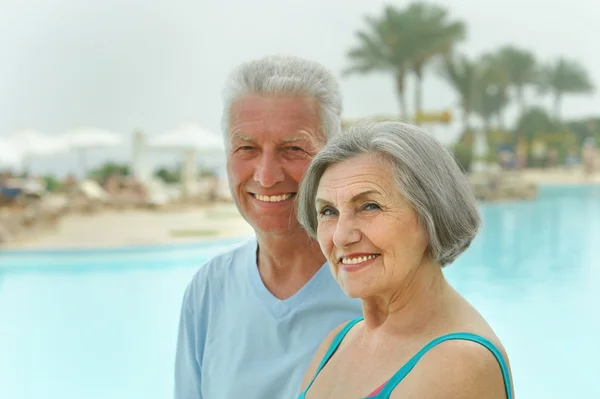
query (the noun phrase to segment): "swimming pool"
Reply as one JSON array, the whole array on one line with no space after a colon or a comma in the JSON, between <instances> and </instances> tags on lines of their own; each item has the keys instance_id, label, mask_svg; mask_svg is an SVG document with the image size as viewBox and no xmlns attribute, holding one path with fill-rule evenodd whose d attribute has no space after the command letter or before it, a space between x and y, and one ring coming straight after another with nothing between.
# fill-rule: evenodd
<instances>
[{"instance_id":1,"label":"swimming pool","mask_svg":"<svg viewBox=\"0 0 600 399\"><path fill-rule=\"evenodd\" d=\"M210 244L86 251L0 252L0 399L133 399L164 399L172 396L172 368L180 302L183 290L197 268L213 253L224 250L238 240L230 240ZM446 273L451 281L487 318L505 344L511 358L517 397L532 399L600 397L600 385L595 383L600 372L597 362L600 357L600 327L598 287L600 283L600 187L543 187L537 201L483 205L484 228L472 246Z\"/></svg>"}]
</instances>

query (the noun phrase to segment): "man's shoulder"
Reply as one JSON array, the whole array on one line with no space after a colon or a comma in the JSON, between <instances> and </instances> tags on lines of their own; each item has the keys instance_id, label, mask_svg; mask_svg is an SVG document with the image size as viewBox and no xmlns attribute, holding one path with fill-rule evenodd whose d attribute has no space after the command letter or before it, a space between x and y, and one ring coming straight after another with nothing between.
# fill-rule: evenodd
<instances>
[{"instance_id":1,"label":"man's shoulder","mask_svg":"<svg viewBox=\"0 0 600 399\"><path fill-rule=\"evenodd\" d=\"M213 286L218 285L226 278L230 279L242 275L231 269L242 268L250 262L256 247L256 239L252 237L240 242L224 247L201 265L195 273L188 287L188 291L192 291L205 288L211 285Z\"/></svg>"},{"instance_id":2,"label":"man's shoulder","mask_svg":"<svg viewBox=\"0 0 600 399\"><path fill-rule=\"evenodd\" d=\"M219 268L223 265L239 264L242 261L247 262L248 258L247 256L253 252L253 250L256 246L256 239L252 237L222 247L213 253L211 257L203 264L200 270L204 269L211 270L215 268Z\"/></svg>"}]
</instances>

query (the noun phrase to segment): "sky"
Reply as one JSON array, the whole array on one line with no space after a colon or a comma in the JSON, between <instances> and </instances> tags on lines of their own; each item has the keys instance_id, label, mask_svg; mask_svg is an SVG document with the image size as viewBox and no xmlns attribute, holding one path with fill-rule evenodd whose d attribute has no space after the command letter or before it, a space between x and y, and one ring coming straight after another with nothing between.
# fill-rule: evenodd
<instances>
[{"instance_id":1,"label":"sky","mask_svg":"<svg viewBox=\"0 0 600 399\"><path fill-rule=\"evenodd\" d=\"M364 15L379 16L385 4L404 7L409 1L349 0L203 0L199 1L155 0L0 0L0 137L20 128L33 128L49 134L56 134L78 126L95 126L119 132L128 140L134 129L153 135L191 122L220 134L221 94L227 74L241 62L275 53L297 55L317 61L331 69L340 80L344 102L344 116L349 118L397 114L398 108L392 77L381 73L343 78L340 72L348 65L345 53L356 42L355 31L364 27ZM600 2L593 0L455 0L434 2L449 9L452 17L463 21L468 25L467 39L460 46L460 51L474 57L507 43L532 50L541 61L548 62L561 55L576 60L584 66L600 89L600 52L592 37L600 37L597 17L600 13ZM441 141L450 142L459 130L458 96L431 70L425 78L425 109L432 112L453 109L457 122L449 126L427 126ZM595 95L565 97L562 109L563 117L585 117L600 114L600 90ZM44 159L33 165L39 170L63 171L74 167L73 158ZM95 155L94 163L113 157L127 159L129 149L125 147ZM549 101L530 96L528 102L549 105ZM409 80L407 99L412 104L412 85Z\"/></svg>"}]
</instances>

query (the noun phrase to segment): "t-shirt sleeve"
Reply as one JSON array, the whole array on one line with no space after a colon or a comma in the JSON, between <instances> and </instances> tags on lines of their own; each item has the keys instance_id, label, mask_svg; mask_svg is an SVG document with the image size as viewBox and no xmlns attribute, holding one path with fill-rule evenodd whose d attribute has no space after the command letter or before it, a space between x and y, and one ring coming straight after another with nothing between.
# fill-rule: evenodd
<instances>
[{"instance_id":1,"label":"t-shirt sleeve","mask_svg":"<svg viewBox=\"0 0 600 399\"><path fill-rule=\"evenodd\" d=\"M201 269L188 286L184 294L180 314L179 328L176 347L174 385L174 399L203 399L201 387L202 377L202 362L206 332L206 326L201 309L204 296L197 290L203 290L203 284L199 280L205 280Z\"/></svg>"}]
</instances>

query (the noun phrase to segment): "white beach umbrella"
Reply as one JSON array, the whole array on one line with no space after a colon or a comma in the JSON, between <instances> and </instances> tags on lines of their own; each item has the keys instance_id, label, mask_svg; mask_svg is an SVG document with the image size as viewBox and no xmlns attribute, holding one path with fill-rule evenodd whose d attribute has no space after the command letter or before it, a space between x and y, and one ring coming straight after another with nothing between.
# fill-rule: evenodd
<instances>
[{"instance_id":1,"label":"white beach umbrella","mask_svg":"<svg viewBox=\"0 0 600 399\"><path fill-rule=\"evenodd\" d=\"M68 150L68 144L59 136L54 136L46 134L34 129L27 128L14 131L8 135L5 139L8 144L15 152L24 171L28 169L29 163L32 159L52 156L64 153Z\"/></svg>"},{"instance_id":2,"label":"white beach umbrella","mask_svg":"<svg viewBox=\"0 0 600 399\"><path fill-rule=\"evenodd\" d=\"M14 145L5 138L0 137L0 167L16 167L22 164L23 160L22 154L20 153Z\"/></svg>"},{"instance_id":3,"label":"white beach umbrella","mask_svg":"<svg viewBox=\"0 0 600 399\"><path fill-rule=\"evenodd\" d=\"M192 186L197 177L197 163L196 159L199 154L205 157L212 158L216 156L221 164L224 160L225 147L221 136L210 132L191 123L169 131L149 137L148 142L148 148L155 150L161 150L180 151L184 153L184 166L182 172L182 179L186 190Z\"/></svg>"},{"instance_id":4,"label":"white beach umbrella","mask_svg":"<svg viewBox=\"0 0 600 399\"><path fill-rule=\"evenodd\" d=\"M59 136L52 136L33 129L22 129L13 132L8 135L7 139L10 144L20 152L23 157L51 156L63 153L68 150L68 144Z\"/></svg>"},{"instance_id":5,"label":"white beach umbrella","mask_svg":"<svg viewBox=\"0 0 600 399\"><path fill-rule=\"evenodd\" d=\"M148 142L149 147L154 149L175 150L192 150L198 153L210 154L215 153L224 152L224 144L221 136L217 135L194 124L188 124L178 128L156 135L149 137Z\"/></svg>"},{"instance_id":6,"label":"white beach umbrella","mask_svg":"<svg viewBox=\"0 0 600 399\"><path fill-rule=\"evenodd\" d=\"M120 134L104 129L92 127L79 127L81 128L76 128L64 133L63 137L68 144L70 148L80 149L101 148L120 146L123 142L122 137Z\"/></svg>"},{"instance_id":7,"label":"white beach umbrella","mask_svg":"<svg viewBox=\"0 0 600 399\"><path fill-rule=\"evenodd\" d=\"M123 144L123 140L120 134L104 129L93 127L79 127L62 134L61 137L67 145L78 153L80 170L85 171L86 169L86 159L88 150L96 149L100 148L117 147Z\"/></svg>"}]
</instances>

